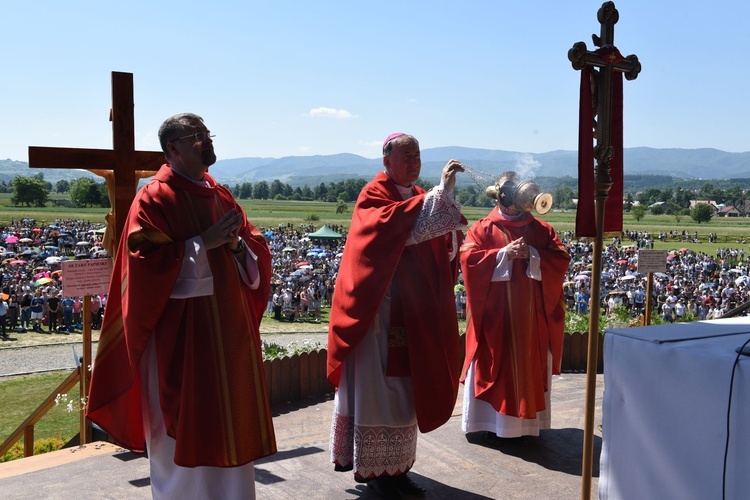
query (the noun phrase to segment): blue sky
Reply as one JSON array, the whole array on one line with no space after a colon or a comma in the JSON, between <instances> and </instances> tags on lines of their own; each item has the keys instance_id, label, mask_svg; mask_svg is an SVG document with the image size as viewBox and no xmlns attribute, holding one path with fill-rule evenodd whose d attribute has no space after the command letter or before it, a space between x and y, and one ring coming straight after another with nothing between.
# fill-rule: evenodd
<instances>
[{"instance_id":1,"label":"blue sky","mask_svg":"<svg viewBox=\"0 0 750 500\"><path fill-rule=\"evenodd\" d=\"M579 40L592 49L591 34L600 32L596 14L603 2L583 0L343 1L222 1L18 1L2 0L3 71L0 82L0 158L27 161L29 145L111 148L111 71L134 73L136 149L159 150L156 132L164 118L185 110L201 114L216 137L215 146L220 159L254 156L272 157L350 152L374 159L388 133L399 130L416 135L423 147L460 146L536 153L577 147L578 74L569 63L566 52ZM714 148L735 152L750 151L748 79L750 2L739 1L622 0L615 3L621 16L615 27L615 43L624 55L637 54L644 68L637 80L625 82L625 147Z\"/></svg>"}]
</instances>

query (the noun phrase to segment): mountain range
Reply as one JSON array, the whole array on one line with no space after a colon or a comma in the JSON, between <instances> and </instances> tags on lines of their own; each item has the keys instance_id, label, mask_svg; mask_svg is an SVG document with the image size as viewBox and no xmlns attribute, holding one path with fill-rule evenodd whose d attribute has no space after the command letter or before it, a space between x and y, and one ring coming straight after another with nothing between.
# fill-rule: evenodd
<instances>
[{"instance_id":1,"label":"mountain range","mask_svg":"<svg viewBox=\"0 0 750 500\"><path fill-rule=\"evenodd\" d=\"M307 185L311 187L352 178L370 179L382 166L381 158L367 158L353 154L342 154L310 156L291 156L279 158L250 157L220 160L209 171L221 183L229 185L279 180L294 187ZM422 178L433 181L438 180L443 167L449 159L457 159L469 167L474 175L479 177L496 176L507 170L516 170L522 178L545 177L577 177L577 151L560 150L543 153L530 153L459 147L439 147L422 150ZM625 174L662 175L683 179L721 179L750 178L750 152L734 153L709 148L697 149L663 149L636 147L624 150ZM52 183L62 179L70 180L83 176L95 176L84 170L40 169L29 169L27 162L0 159L0 181L8 182L17 175L32 176L42 171L46 180ZM466 175L459 182L472 182Z\"/></svg>"}]
</instances>

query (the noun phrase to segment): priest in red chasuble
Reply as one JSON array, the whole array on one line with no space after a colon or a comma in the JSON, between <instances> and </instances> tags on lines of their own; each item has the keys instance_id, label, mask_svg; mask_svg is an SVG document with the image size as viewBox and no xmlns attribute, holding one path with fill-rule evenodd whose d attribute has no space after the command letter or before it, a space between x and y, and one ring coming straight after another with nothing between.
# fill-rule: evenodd
<instances>
[{"instance_id":1,"label":"priest in red chasuble","mask_svg":"<svg viewBox=\"0 0 750 500\"><path fill-rule=\"evenodd\" d=\"M460 370L460 346L453 292L461 230L467 224L453 196L456 173L464 170L459 161L451 160L444 167L440 184L428 192L415 185L421 169L419 144L414 137L396 132L387 138L383 146L384 170L362 189L356 204L334 291L328 342L328 380L337 387L331 438L332 461L338 471L353 471L356 481L366 482L385 498L400 498L404 494L420 494L424 491L405 475L415 462L417 431L428 432L440 426L450 418L456 400Z\"/></svg>"},{"instance_id":2,"label":"priest in red chasuble","mask_svg":"<svg viewBox=\"0 0 750 500\"><path fill-rule=\"evenodd\" d=\"M520 207L518 186L522 184L514 172L506 172L498 178L497 184L488 188L487 195L496 200L496 206L488 216L476 222L471 228L461 249L460 262L466 289L468 314L466 338L466 354L462 378L465 383L463 420L462 427L464 432L486 431L491 437L514 438L529 435L538 437L540 429L550 428L550 405L551 375L560 373L565 314L564 279L570 258L552 227Z\"/></svg>"},{"instance_id":3,"label":"priest in red chasuble","mask_svg":"<svg viewBox=\"0 0 750 500\"><path fill-rule=\"evenodd\" d=\"M226 188L216 183L207 170L216 160L211 135L199 116L185 113L167 119L158 132L167 162L152 180L137 193L121 235L94 367L86 415L120 444L135 451L148 450L151 470L151 485L154 498L255 498L253 461L277 451L265 382L259 329L270 287L271 255L265 241Z\"/></svg>"}]
</instances>

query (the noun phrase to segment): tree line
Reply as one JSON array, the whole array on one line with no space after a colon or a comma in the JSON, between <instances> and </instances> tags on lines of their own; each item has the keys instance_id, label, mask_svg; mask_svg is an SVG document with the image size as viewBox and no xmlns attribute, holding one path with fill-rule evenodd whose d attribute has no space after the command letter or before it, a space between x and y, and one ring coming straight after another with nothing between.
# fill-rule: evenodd
<instances>
[{"instance_id":1,"label":"tree line","mask_svg":"<svg viewBox=\"0 0 750 500\"><path fill-rule=\"evenodd\" d=\"M106 182L98 182L88 177L77 178L71 181L59 180L54 186L44 179L44 174L40 172L32 176L17 176L8 183L4 181L0 182L0 192L5 193L12 192L11 203L16 206L37 207L43 207L50 199L50 194L54 191L59 194L67 194L71 202L78 207L111 207Z\"/></svg>"},{"instance_id":2,"label":"tree line","mask_svg":"<svg viewBox=\"0 0 750 500\"><path fill-rule=\"evenodd\" d=\"M635 209L634 215L639 220L647 213L654 215L695 216L694 210L690 206L691 200L702 200L734 206L745 216L745 199L747 189L738 181L727 187L723 180L716 184L708 182L697 188L673 187L651 187L638 192L626 192L623 208L627 211ZM45 179L41 172L29 177L17 176L10 183L0 182L0 192L12 192L11 203L17 206L43 206L50 201L49 193L67 194L71 202L78 207L110 207L106 181L97 182L89 177L81 177L71 181L59 180L53 185ZM313 187L308 186L294 187L280 180L238 183L233 186L225 186L239 199L310 201L319 201L337 203L345 209L345 204L354 202L368 180L359 178L319 184ZM544 177L535 180L543 190L553 194L555 209L576 209L577 181L572 177L554 178ZM493 201L477 185L456 186L455 197L462 205L476 207L492 207ZM434 185L420 178L416 183L427 190ZM703 208L699 210L700 222L705 221L707 210Z\"/></svg>"}]
</instances>

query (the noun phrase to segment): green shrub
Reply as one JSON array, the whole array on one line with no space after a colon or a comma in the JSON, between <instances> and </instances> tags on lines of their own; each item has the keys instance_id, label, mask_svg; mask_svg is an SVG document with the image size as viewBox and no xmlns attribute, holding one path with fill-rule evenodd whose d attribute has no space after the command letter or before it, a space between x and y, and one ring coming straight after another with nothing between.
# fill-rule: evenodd
<instances>
[{"instance_id":1,"label":"green shrub","mask_svg":"<svg viewBox=\"0 0 750 500\"><path fill-rule=\"evenodd\" d=\"M296 341L291 342L287 347L271 342L262 341L263 355L264 360L272 360L277 358L281 358L285 356L299 355L303 353L308 353L313 351L320 350L323 346L318 342L307 339L299 343Z\"/></svg>"},{"instance_id":2,"label":"green shrub","mask_svg":"<svg viewBox=\"0 0 750 500\"><path fill-rule=\"evenodd\" d=\"M263 360L270 360L288 355L289 350L285 347L275 343L271 342L267 342L263 340L262 342L263 356Z\"/></svg>"},{"instance_id":3,"label":"green shrub","mask_svg":"<svg viewBox=\"0 0 750 500\"><path fill-rule=\"evenodd\" d=\"M565 329L565 333L581 333L588 332L589 328L589 323L590 317L589 313L583 314L579 314L571 310L566 310ZM607 317L601 314L599 322L599 329L601 334L607 326L608 328L609 322Z\"/></svg>"},{"instance_id":4,"label":"green shrub","mask_svg":"<svg viewBox=\"0 0 750 500\"><path fill-rule=\"evenodd\" d=\"M35 440L34 445L34 455L37 455L61 449L71 439L57 436L56 437L44 439ZM22 443L18 442L2 457L0 457L0 463L14 460L24 458L24 452Z\"/></svg>"}]
</instances>

